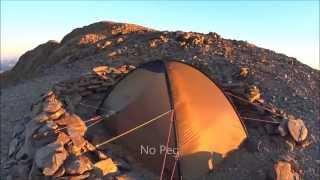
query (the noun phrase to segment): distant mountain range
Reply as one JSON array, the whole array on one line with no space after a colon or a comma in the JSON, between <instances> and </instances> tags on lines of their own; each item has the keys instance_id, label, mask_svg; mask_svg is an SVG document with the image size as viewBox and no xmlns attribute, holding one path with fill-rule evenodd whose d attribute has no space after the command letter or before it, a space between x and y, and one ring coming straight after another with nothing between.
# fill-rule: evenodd
<instances>
[{"instance_id":1,"label":"distant mountain range","mask_svg":"<svg viewBox=\"0 0 320 180\"><path fill-rule=\"evenodd\" d=\"M17 62L17 60L1 60L0 70L0 74L1 73L8 70L12 69Z\"/></svg>"}]
</instances>

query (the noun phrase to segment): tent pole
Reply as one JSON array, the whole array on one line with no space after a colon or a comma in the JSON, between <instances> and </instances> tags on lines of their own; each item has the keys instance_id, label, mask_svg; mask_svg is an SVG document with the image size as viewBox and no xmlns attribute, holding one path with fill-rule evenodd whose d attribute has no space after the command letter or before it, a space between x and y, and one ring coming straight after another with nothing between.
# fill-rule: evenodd
<instances>
[{"instance_id":1,"label":"tent pole","mask_svg":"<svg viewBox=\"0 0 320 180\"><path fill-rule=\"evenodd\" d=\"M170 79L168 71L168 65L166 61L162 61L164 66L166 81L168 93L169 98L170 102L171 109L175 110L174 104L174 100L172 92L172 88L171 86ZM176 117L174 114L173 119L173 129L175 140L175 149L176 147L179 151L179 143L178 145L179 140L178 133L176 127L176 123L175 121ZM178 176L182 179L181 171L182 171L180 167L180 161L178 161L177 164Z\"/></svg>"}]
</instances>

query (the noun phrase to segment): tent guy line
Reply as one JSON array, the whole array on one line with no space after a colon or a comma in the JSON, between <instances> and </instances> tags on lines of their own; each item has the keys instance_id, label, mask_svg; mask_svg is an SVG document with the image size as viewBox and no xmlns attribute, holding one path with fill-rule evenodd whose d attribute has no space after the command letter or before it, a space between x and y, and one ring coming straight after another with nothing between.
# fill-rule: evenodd
<instances>
[{"instance_id":1,"label":"tent guy line","mask_svg":"<svg viewBox=\"0 0 320 180\"><path fill-rule=\"evenodd\" d=\"M280 116L282 115L280 114L275 112L270 109L270 108L259 105L251 102L245 99L230 92L225 92L226 94L238 99L244 102L248 103L252 105L263 109L275 115Z\"/></svg>"},{"instance_id":2,"label":"tent guy line","mask_svg":"<svg viewBox=\"0 0 320 180\"><path fill-rule=\"evenodd\" d=\"M175 160L173 168L171 175L170 180L173 180L174 174L178 160L179 160L179 151L175 157Z\"/></svg>"},{"instance_id":3,"label":"tent guy line","mask_svg":"<svg viewBox=\"0 0 320 180\"><path fill-rule=\"evenodd\" d=\"M168 111L163 113L148 121L137 126L114 137L109 139L109 140L103 142L94 146L97 148L100 147L113 141L119 139L119 138L124 136L132 132L148 125L157 120L173 111L174 110L170 110Z\"/></svg>"},{"instance_id":4,"label":"tent guy line","mask_svg":"<svg viewBox=\"0 0 320 180\"><path fill-rule=\"evenodd\" d=\"M280 124L280 122L278 122L266 120L259 119L255 118L245 117L241 117L242 119L254 121L262 122L276 124Z\"/></svg>"}]
</instances>

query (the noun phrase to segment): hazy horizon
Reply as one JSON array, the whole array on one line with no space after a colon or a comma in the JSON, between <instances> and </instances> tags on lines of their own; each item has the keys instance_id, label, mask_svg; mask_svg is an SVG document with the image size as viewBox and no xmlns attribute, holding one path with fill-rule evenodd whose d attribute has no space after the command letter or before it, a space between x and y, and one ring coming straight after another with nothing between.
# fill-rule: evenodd
<instances>
[{"instance_id":1,"label":"hazy horizon","mask_svg":"<svg viewBox=\"0 0 320 180\"><path fill-rule=\"evenodd\" d=\"M239 2L229 1L224 2L216 1L184 2L180 1L168 2L159 1L141 2L122 1L118 2L109 1L103 2L95 2L81 1L77 2L71 1L66 2L62 1L1 1L1 61L8 60L16 60L24 53L49 40L53 40L60 41L66 34L79 27L85 26L98 21L111 21L128 23L132 23L159 30L177 31L176 30L200 32L201 33L215 32L228 39L243 40L261 47L296 58L301 62L319 70L319 1L283 1L279 2L253 1L243 1Z\"/></svg>"}]
</instances>

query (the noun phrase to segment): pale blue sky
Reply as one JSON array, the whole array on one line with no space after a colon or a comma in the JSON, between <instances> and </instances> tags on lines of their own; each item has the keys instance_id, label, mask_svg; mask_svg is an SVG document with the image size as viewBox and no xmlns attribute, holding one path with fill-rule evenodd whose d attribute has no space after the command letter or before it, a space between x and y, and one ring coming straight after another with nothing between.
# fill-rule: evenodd
<instances>
[{"instance_id":1,"label":"pale blue sky","mask_svg":"<svg viewBox=\"0 0 320 180\"><path fill-rule=\"evenodd\" d=\"M209 1L176 1L172 2L168 1L120 1L116 2L110 1L83 1L46 1L42 2L38 1L1 1L1 59L16 58L26 51L31 49L51 39L60 41L68 32L75 28L90 24L94 22L105 20L134 23L160 30L168 30L173 31L178 30L204 32L216 32L226 38L241 40L245 40L256 45L295 57L302 62L315 68L319 68L319 1L283 1L279 2L273 1Z\"/></svg>"}]
</instances>

